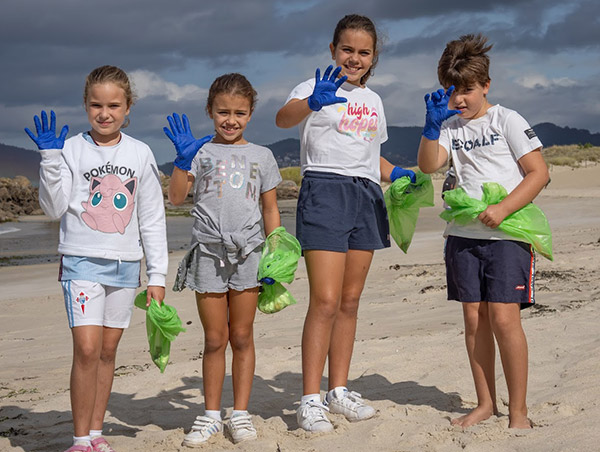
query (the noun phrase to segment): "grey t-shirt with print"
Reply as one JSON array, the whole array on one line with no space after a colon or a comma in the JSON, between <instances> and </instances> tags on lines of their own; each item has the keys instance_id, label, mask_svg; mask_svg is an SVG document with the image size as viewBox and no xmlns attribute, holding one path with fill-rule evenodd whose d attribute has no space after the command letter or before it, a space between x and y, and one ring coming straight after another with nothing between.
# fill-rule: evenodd
<instances>
[{"instance_id":1,"label":"grey t-shirt with print","mask_svg":"<svg viewBox=\"0 0 600 452\"><path fill-rule=\"evenodd\" d=\"M195 178L194 185L194 206L191 213L195 220L192 233L192 244L199 243L200 250L206 253L233 263L247 255L264 241L261 229L261 214L259 206L260 195L276 187L282 181L274 156L268 148L250 143L239 145L216 144L211 142L204 145L193 160L190 172Z\"/></svg>"}]
</instances>

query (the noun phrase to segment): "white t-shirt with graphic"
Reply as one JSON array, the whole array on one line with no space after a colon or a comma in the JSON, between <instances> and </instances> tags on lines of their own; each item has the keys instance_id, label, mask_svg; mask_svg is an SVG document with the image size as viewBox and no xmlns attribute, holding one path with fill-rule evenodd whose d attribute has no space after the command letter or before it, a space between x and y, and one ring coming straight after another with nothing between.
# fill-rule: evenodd
<instances>
[{"instance_id":1,"label":"white t-shirt with graphic","mask_svg":"<svg viewBox=\"0 0 600 452\"><path fill-rule=\"evenodd\" d=\"M523 181L524 174L517 161L528 153L542 147L542 143L526 120L515 111L496 104L488 109L485 115L477 119L467 120L456 115L446 121L442 126L439 142L451 155L457 179L457 187L462 187L471 198L482 199L483 182L496 182L505 187L509 194ZM479 239L516 239L496 229L489 228L478 220L463 226L450 222L444 234Z\"/></svg>"},{"instance_id":2,"label":"white t-shirt with graphic","mask_svg":"<svg viewBox=\"0 0 600 452\"><path fill-rule=\"evenodd\" d=\"M349 176L355 176L367 178L380 185L380 146L388 139L386 122L382 101L378 95L367 87L362 88L346 82L337 91L336 96L346 98L348 102L324 106L319 112L312 112L299 124L300 136L302 173L308 170L334 173ZM286 102L292 99L305 99L313 93L315 82L313 78L301 83L292 90Z\"/></svg>"}]
</instances>

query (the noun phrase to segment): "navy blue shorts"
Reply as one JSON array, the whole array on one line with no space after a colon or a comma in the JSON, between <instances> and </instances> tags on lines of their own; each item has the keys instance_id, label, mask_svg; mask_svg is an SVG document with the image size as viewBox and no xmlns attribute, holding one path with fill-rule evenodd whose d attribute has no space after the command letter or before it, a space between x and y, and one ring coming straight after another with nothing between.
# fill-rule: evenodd
<instances>
[{"instance_id":1,"label":"navy blue shorts","mask_svg":"<svg viewBox=\"0 0 600 452\"><path fill-rule=\"evenodd\" d=\"M532 306L534 302L535 255L531 245L523 242L507 240L483 240L466 238L455 236L448 236L445 246L445 256L448 300L455 300L463 302L476 302L483 301L490 302L521 303L521 309Z\"/></svg>"},{"instance_id":2,"label":"navy blue shorts","mask_svg":"<svg viewBox=\"0 0 600 452\"><path fill-rule=\"evenodd\" d=\"M385 248L390 246L389 226L386 208L381 187L368 179L323 172L307 171L304 175L298 199L296 222L296 235L304 250L320 250L346 252L350 249L363 250L372 250Z\"/></svg>"}]
</instances>

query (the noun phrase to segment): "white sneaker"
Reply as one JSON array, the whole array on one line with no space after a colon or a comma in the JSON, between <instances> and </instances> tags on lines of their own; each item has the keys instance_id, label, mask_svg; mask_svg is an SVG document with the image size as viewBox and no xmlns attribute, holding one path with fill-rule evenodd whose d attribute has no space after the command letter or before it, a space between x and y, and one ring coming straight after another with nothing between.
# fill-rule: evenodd
<instances>
[{"instance_id":1,"label":"white sneaker","mask_svg":"<svg viewBox=\"0 0 600 452\"><path fill-rule=\"evenodd\" d=\"M232 439L234 444L244 441L256 439L257 435L256 429L254 428L250 414L237 414L239 415L232 416L229 421L227 427Z\"/></svg>"},{"instance_id":2,"label":"white sneaker","mask_svg":"<svg viewBox=\"0 0 600 452\"><path fill-rule=\"evenodd\" d=\"M300 427L305 430L311 432L329 432L333 431L333 426L325 414L326 411L329 411L327 407L319 402L311 401L301 404L297 411L297 420Z\"/></svg>"},{"instance_id":3,"label":"white sneaker","mask_svg":"<svg viewBox=\"0 0 600 452\"><path fill-rule=\"evenodd\" d=\"M208 440L213 435L222 431L222 421L216 420L206 416L197 416L189 433L185 435L182 445L189 447L198 447Z\"/></svg>"},{"instance_id":4,"label":"white sneaker","mask_svg":"<svg viewBox=\"0 0 600 452\"><path fill-rule=\"evenodd\" d=\"M360 394L354 391L350 392L344 387L338 387L333 390L333 395L329 391L325 398L324 404L328 406L330 412L336 414L342 414L351 422L363 420L373 417L376 413L374 408L365 404Z\"/></svg>"}]
</instances>

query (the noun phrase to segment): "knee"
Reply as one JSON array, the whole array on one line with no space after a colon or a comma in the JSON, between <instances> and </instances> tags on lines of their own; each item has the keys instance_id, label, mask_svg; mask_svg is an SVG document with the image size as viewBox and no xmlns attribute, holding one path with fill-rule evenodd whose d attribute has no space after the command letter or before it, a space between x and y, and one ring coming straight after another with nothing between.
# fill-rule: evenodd
<instances>
[{"instance_id":1,"label":"knee","mask_svg":"<svg viewBox=\"0 0 600 452\"><path fill-rule=\"evenodd\" d=\"M337 294L333 293L322 293L322 294L311 295L310 309L314 310L322 320L333 320L337 314L339 307L339 298Z\"/></svg>"},{"instance_id":2,"label":"knee","mask_svg":"<svg viewBox=\"0 0 600 452\"><path fill-rule=\"evenodd\" d=\"M96 364L100 357L100 348L96 344L88 343L81 343L79 344L75 344L74 349L74 361L83 366L91 365Z\"/></svg>"},{"instance_id":3,"label":"knee","mask_svg":"<svg viewBox=\"0 0 600 452\"><path fill-rule=\"evenodd\" d=\"M114 346L104 346L100 354L100 360L105 363L114 363L116 358L117 347L116 345Z\"/></svg>"},{"instance_id":4,"label":"knee","mask_svg":"<svg viewBox=\"0 0 600 452\"><path fill-rule=\"evenodd\" d=\"M249 349L253 346L253 328L231 328L230 335L229 339L233 350L236 351L241 351Z\"/></svg>"},{"instance_id":5,"label":"knee","mask_svg":"<svg viewBox=\"0 0 600 452\"><path fill-rule=\"evenodd\" d=\"M357 317L360 297L360 293L348 292L350 293L344 293L342 297L340 308L340 313L346 316L351 317Z\"/></svg>"},{"instance_id":6,"label":"knee","mask_svg":"<svg viewBox=\"0 0 600 452\"><path fill-rule=\"evenodd\" d=\"M513 334L517 330L521 328L520 321L519 319L516 320L510 316L500 315L493 315L490 320L495 335L499 337L504 337L504 336Z\"/></svg>"},{"instance_id":7,"label":"knee","mask_svg":"<svg viewBox=\"0 0 600 452\"><path fill-rule=\"evenodd\" d=\"M223 332L205 332L204 349L205 354L208 353L224 352L227 345L229 338L229 334L227 330Z\"/></svg>"}]
</instances>

